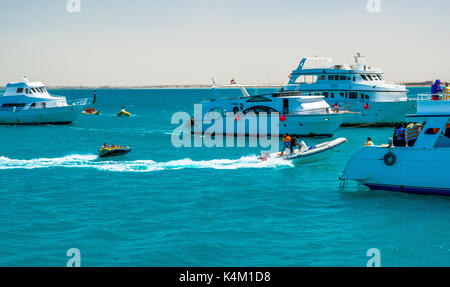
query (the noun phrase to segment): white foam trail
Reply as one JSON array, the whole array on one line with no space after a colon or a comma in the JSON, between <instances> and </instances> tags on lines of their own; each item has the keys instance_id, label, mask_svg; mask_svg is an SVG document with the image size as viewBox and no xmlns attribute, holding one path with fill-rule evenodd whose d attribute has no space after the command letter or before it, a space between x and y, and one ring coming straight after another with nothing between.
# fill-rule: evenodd
<instances>
[{"instance_id":1,"label":"white foam trail","mask_svg":"<svg viewBox=\"0 0 450 287\"><path fill-rule=\"evenodd\" d=\"M230 170L246 168L266 168L289 167L293 167L292 162L281 159L270 159L266 161L259 160L257 156L246 156L239 159L217 159L200 161L196 161L188 158L184 159L165 162L157 162L150 160L122 161L108 161L98 160L98 157L94 155L71 155L59 158L41 158L26 160L12 159L5 157L0 157L0 170L11 169L33 169L59 167L74 168L92 168L105 171L118 172L147 172L167 170L188 169L207 169Z\"/></svg>"}]
</instances>

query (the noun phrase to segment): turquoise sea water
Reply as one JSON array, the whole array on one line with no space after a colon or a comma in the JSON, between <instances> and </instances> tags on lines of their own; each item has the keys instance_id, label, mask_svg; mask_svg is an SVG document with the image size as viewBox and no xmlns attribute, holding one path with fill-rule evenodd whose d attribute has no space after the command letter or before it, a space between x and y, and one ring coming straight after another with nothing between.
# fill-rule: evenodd
<instances>
[{"instance_id":1,"label":"turquoise sea water","mask_svg":"<svg viewBox=\"0 0 450 287\"><path fill-rule=\"evenodd\" d=\"M176 126L169 122L175 111L193 112L193 104L209 98L210 90L97 90L100 116L81 115L72 125L64 126L0 127L0 266L66 266L66 250L77 247L81 252L81 266L365 266L369 258L365 255L369 248L378 248L381 252L381 266L450 266L450 197L412 195L370 190L350 182L345 190L339 190L339 176L351 154L358 150L369 135L377 143L384 143L392 134L392 128L341 128L334 137L347 137L350 141L324 161L303 165L293 165L287 162L261 162L257 160L258 148L174 148L171 143L171 133ZM130 145L134 151L123 157L100 160L96 158L96 149L105 142ZM92 96L92 90L62 90L51 92L73 99ZM119 118L115 116L123 104L134 115L129 118ZM304 139L310 145L328 139ZM411 93L422 91L414 88Z\"/></svg>"}]
</instances>

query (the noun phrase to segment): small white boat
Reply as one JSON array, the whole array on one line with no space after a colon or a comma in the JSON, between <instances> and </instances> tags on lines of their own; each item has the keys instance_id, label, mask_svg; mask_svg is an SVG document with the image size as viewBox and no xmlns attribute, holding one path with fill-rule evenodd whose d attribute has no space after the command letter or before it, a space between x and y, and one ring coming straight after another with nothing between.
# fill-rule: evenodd
<instances>
[{"instance_id":1,"label":"small white boat","mask_svg":"<svg viewBox=\"0 0 450 287\"><path fill-rule=\"evenodd\" d=\"M274 135L293 134L304 137L321 136L331 137L342 123L346 113L335 111L328 105L323 96L302 96L297 92L281 92L250 96L244 86L236 85L212 87L214 97L211 101L203 102L201 106L201 113L194 114L191 127L194 134L221 134L243 136ZM240 88L240 95L236 98L221 98L216 88L233 89Z\"/></svg>"},{"instance_id":2,"label":"small white boat","mask_svg":"<svg viewBox=\"0 0 450 287\"><path fill-rule=\"evenodd\" d=\"M49 94L45 85L39 82L29 82L25 77L22 82L7 84L5 92L0 98L0 125L27 125L50 124L68 124L74 121L88 101L88 99L79 100L68 104L65 97L54 97Z\"/></svg>"},{"instance_id":3,"label":"small white boat","mask_svg":"<svg viewBox=\"0 0 450 287\"><path fill-rule=\"evenodd\" d=\"M347 143L347 138L338 138L333 140L309 147L302 141L299 148L294 151L294 154L289 154L289 150L285 151L285 155L281 156L280 157L280 153L271 153L273 154L265 153L261 153L260 158L261 160L265 161L271 158L281 158L287 160L300 160L304 161L308 160L309 161L316 160L320 157L328 155L327 152L332 150L338 146L342 144Z\"/></svg>"}]
</instances>

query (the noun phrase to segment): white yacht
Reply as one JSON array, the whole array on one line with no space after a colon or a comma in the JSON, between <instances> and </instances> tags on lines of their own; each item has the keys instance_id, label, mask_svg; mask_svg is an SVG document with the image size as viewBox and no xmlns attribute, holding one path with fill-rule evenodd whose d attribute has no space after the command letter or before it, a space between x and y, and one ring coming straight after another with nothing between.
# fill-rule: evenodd
<instances>
[{"instance_id":1,"label":"white yacht","mask_svg":"<svg viewBox=\"0 0 450 287\"><path fill-rule=\"evenodd\" d=\"M404 122L405 118L405 114L415 113L416 109L415 105L415 101L409 101L407 97L407 91L406 86L389 83L384 80L382 71L371 67L366 64L365 57L358 52L354 58L355 62L354 65L332 65L332 58L303 58L300 63L297 69L292 72L288 85L282 88L286 91L298 91L305 95L324 95L327 102L331 105L339 105L341 109L353 111L358 113L347 114L344 120L344 125L366 125L381 126Z\"/></svg>"},{"instance_id":2,"label":"white yacht","mask_svg":"<svg viewBox=\"0 0 450 287\"><path fill-rule=\"evenodd\" d=\"M222 134L232 134L240 136L275 135L279 135L288 134L302 136L332 136L338 128L343 123L344 112L336 112L332 110L325 100L323 96L302 96L297 92L280 92L250 96L245 87L236 85L228 85L230 86L213 87L214 100L202 103L201 115L194 116L191 126L194 133L212 134L217 132L210 129L217 120L222 120ZM217 88L240 88L239 97L233 98L220 98Z\"/></svg>"},{"instance_id":3,"label":"white yacht","mask_svg":"<svg viewBox=\"0 0 450 287\"><path fill-rule=\"evenodd\" d=\"M84 105L88 104L88 99L81 100L68 104L65 97L55 97L50 95L42 82L30 82L25 78L20 82L7 84L5 92L0 98L0 125L17 125L26 124L30 125L35 124L70 124L79 115L82 110Z\"/></svg>"},{"instance_id":4,"label":"white yacht","mask_svg":"<svg viewBox=\"0 0 450 287\"><path fill-rule=\"evenodd\" d=\"M341 176L341 180L354 180L375 190L386 190L413 193L450 195L450 178L446 172L450 167L450 101L422 101L418 103L417 114L408 116L409 122L425 123L413 147L393 147L392 144L380 146L366 146L352 156Z\"/></svg>"}]
</instances>

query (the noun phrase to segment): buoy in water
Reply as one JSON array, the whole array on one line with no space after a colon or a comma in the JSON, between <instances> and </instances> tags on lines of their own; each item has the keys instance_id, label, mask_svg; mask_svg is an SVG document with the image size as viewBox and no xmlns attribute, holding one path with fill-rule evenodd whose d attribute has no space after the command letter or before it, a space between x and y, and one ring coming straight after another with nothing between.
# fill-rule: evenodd
<instances>
[{"instance_id":1,"label":"buoy in water","mask_svg":"<svg viewBox=\"0 0 450 287\"><path fill-rule=\"evenodd\" d=\"M282 122L286 121L286 116L282 115L280 117L280 121Z\"/></svg>"}]
</instances>

